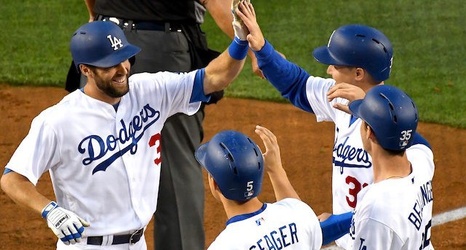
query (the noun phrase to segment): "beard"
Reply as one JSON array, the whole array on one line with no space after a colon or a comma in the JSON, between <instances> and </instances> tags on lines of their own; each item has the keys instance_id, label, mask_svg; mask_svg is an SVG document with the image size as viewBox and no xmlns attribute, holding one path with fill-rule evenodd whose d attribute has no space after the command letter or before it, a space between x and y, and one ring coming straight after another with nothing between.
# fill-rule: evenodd
<instances>
[{"instance_id":1,"label":"beard","mask_svg":"<svg viewBox=\"0 0 466 250\"><path fill-rule=\"evenodd\" d=\"M104 93L109 96L113 98L118 98L124 96L129 91L128 76L126 76L126 83L123 85L118 85L113 83L112 80L106 81L99 77L95 77L96 86Z\"/></svg>"}]
</instances>

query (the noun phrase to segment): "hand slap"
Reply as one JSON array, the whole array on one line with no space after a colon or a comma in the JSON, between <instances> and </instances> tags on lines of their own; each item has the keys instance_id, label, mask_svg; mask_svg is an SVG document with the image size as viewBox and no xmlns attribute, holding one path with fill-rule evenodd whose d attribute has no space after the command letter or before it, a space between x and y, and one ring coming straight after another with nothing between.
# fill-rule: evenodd
<instances>
[{"instance_id":1,"label":"hand slap","mask_svg":"<svg viewBox=\"0 0 466 250\"><path fill-rule=\"evenodd\" d=\"M259 51L265 44L265 40L258 23L257 24L256 15L253 5L248 1L241 1L238 6L237 14L247 28L249 33L246 37L249 43L249 47L254 51Z\"/></svg>"},{"instance_id":2,"label":"hand slap","mask_svg":"<svg viewBox=\"0 0 466 250\"><path fill-rule=\"evenodd\" d=\"M232 0L231 5L231 12L233 16L233 20L232 24L235 35L235 37L237 37L241 40L245 41L248 34L249 34L249 30L248 29L244 24L241 18L238 16L239 8L240 3L247 2L249 3L249 0Z\"/></svg>"}]
</instances>

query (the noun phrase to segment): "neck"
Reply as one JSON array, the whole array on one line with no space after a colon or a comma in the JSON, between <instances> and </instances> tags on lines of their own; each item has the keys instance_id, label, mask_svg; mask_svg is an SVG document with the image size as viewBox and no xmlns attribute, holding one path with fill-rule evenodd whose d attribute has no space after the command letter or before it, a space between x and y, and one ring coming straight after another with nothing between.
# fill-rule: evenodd
<instances>
[{"instance_id":1,"label":"neck","mask_svg":"<svg viewBox=\"0 0 466 250\"><path fill-rule=\"evenodd\" d=\"M374 176L374 183L376 183L387 179L396 178L402 178L408 176L411 172L411 164L408 159L405 152L403 155L390 155L387 151L383 150L379 150L378 152L372 152L371 158L372 157Z\"/></svg>"},{"instance_id":2,"label":"neck","mask_svg":"<svg viewBox=\"0 0 466 250\"><path fill-rule=\"evenodd\" d=\"M252 213L258 211L263 205L263 204L257 197L250 200L245 203L238 203L235 201L230 200L226 199L222 199L222 203L223 205L228 219L238 215Z\"/></svg>"}]
</instances>

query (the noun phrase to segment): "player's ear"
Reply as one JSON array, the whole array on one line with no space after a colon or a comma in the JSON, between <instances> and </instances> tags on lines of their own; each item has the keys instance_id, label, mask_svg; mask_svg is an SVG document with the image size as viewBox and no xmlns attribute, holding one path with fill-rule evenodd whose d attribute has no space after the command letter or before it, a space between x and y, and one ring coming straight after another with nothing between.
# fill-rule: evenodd
<instances>
[{"instance_id":1,"label":"player's ear","mask_svg":"<svg viewBox=\"0 0 466 250\"><path fill-rule=\"evenodd\" d=\"M367 127L367 134L369 139L375 143L379 144L378 143L378 142L374 132L370 126L366 123Z\"/></svg>"},{"instance_id":2,"label":"player's ear","mask_svg":"<svg viewBox=\"0 0 466 250\"><path fill-rule=\"evenodd\" d=\"M80 64L79 67L79 68L81 72L84 76L88 77L91 71L89 67L88 66L84 64Z\"/></svg>"},{"instance_id":3,"label":"player's ear","mask_svg":"<svg viewBox=\"0 0 466 250\"><path fill-rule=\"evenodd\" d=\"M208 182L212 189L213 188L214 190L218 190L219 192L219 188L218 185L210 173L208 173L207 176L208 176L207 179L208 177Z\"/></svg>"},{"instance_id":4,"label":"player's ear","mask_svg":"<svg viewBox=\"0 0 466 250\"><path fill-rule=\"evenodd\" d=\"M357 67L355 71L355 78L357 81L361 81L365 77L367 72L362 68Z\"/></svg>"}]
</instances>

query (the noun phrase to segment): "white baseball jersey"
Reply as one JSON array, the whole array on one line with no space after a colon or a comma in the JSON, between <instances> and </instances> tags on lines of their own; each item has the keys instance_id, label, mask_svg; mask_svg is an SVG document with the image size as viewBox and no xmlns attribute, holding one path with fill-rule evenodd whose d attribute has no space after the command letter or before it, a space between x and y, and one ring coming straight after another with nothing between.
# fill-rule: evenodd
<instances>
[{"instance_id":1,"label":"white baseball jersey","mask_svg":"<svg viewBox=\"0 0 466 250\"><path fill-rule=\"evenodd\" d=\"M430 241L431 237L432 213L433 204L432 181L434 170L433 154L431 150L424 145L418 144L410 147L407 151L408 158L412 165L412 172L408 177L388 179L370 185L360 193L358 204L354 214L350 233L354 241L352 249L356 250L373 249L433 249L432 245Z\"/></svg>"},{"instance_id":2,"label":"white baseball jersey","mask_svg":"<svg viewBox=\"0 0 466 250\"><path fill-rule=\"evenodd\" d=\"M308 78L306 86L307 97L318 122L325 121L332 121L335 125L335 130L333 152L332 194L333 198L333 213L338 214L353 211L357 203L357 196L360 191L369 184L373 182L373 174L371 158L369 154L363 149L360 132L361 119L352 119L352 115L334 108L333 106L335 102L347 104L348 100L341 98L335 98L332 102L328 102L327 95L329 90L335 83L334 79L315 77L312 76ZM338 245L346 249L350 238L348 234L335 241Z\"/></svg>"},{"instance_id":3,"label":"white baseball jersey","mask_svg":"<svg viewBox=\"0 0 466 250\"><path fill-rule=\"evenodd\" d=\"M15 152L6 167L27 177L34 185L45 171L49 171L58 204L62 207L74 212L92 225L84 230L87 236L100 236L132 231L145 227L152 217L156 207L160 174L161 151L160 134L165 121L171 115L180 112L192 115L200 108L200 102L189 103L193 87L195 72L183 74L163 72L153 74L145 73L132 75L129 79L129 92L121 98L118 108L85 95L81 90L77 90L64 97L59 103L45 110L34 119L29 132Z\"/></svg>"},{"instance_id":4,"label":"white baseball jersey","mask_svg":"<svg viewBox=\"0 0 466 250\"><path fill-rule=\"evenodd\" d=\"M297 199L288 198L271 204L266 204L258 211L254 213L235 216L229 219L226 227L209 247L208 250L232 250L236 249L240 250L291 249L305 249L309 250L314 249L320 249L322 244L322 234L319 222L313 210L305 203Z\"/></svg>"}]
</instances>

